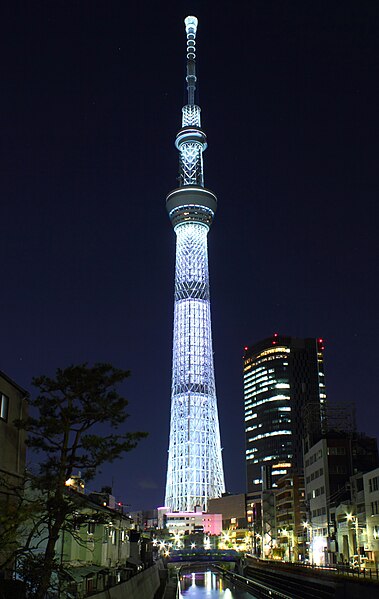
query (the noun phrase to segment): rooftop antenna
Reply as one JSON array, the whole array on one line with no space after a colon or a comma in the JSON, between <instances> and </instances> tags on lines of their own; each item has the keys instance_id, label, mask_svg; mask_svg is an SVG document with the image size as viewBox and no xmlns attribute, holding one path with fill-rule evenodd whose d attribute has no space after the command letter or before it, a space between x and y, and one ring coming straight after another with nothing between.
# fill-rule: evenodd
<instances>
[{"instance_id":1,"label":"rooftop antenna","mask_svg":"<svg viewBox=\"0 0 379 599\"><path fill-rule=\"evenodd\" d=\"M187 37L187 73L186 77L188 97L188 105L194 105L196 85L196 71L195 67L196 49L196 36L198 20L195 16L187 16L184 21Z\"/></svg>"}]
</instances>

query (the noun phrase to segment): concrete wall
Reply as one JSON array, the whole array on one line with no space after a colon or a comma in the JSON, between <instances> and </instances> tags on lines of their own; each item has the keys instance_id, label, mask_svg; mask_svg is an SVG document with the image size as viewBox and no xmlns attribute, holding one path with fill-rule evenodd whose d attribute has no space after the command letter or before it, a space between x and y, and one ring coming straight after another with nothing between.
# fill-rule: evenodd
<instances>
[{"instance_id":1,"label":"concrete wall","mask_svg":"<svg viewBox=\"0 0 379 599\"><path fill-rule=\"evenodd\" d=\"M91 595L91 599L126 599L153 599L156 592L160 585L159 569L157 565L155 565L141 572L128 581L120 584L96 595Z\"/></svg>"}]
</instances>

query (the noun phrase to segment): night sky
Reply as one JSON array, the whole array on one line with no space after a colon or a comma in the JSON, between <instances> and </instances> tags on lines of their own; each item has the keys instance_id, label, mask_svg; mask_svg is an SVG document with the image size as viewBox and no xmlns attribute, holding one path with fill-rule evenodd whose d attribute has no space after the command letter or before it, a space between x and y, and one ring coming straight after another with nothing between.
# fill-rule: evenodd
<instances>
[{"instance_id":1,"label":"night sky","mask_svg":"<svg viewBox=\"0 0 379 599\"><path fill-rule=\"evenodd\" d=\"M128 429L150 432L136 450L108 467L88 487L94 489L113 482L114 493L133 510L163 505L169 430L175 236L165 210L165 195L176 186L179 158L173 142L181 123L181 108L185 100L185 49L184 16L194 13L199 19L197 43L200 106L209 146L204 156L206 185L218 195L219 209L208 238L215 368L226 483L229 492L245 491L242 367L243 347L277 332L288 335L326 338L325 366L328 397L331 402L356 402L358 429L376 437L379 425L377 384L379 322L377 310L378 136L379 3L366 0L205 2L37 2L11 3L1 17L1 153L0 254L1 258L0 369L31 392L31 377L76 363L106 361L133 372L121 390L130 399Z\"/></svg>"}]
</instances>

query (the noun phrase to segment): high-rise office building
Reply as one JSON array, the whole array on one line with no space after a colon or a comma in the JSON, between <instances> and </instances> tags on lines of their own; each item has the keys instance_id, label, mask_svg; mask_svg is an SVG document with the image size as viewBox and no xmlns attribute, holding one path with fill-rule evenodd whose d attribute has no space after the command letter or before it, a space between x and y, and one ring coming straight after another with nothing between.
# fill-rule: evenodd
<instances>
[{"instance_id":1,"label":"high-rise office building","mask_svg":"<svg viewBox=\"0 0 379 599\"><path fill-rule=\"evenodd\" d=\"M271 337L245 348L244 361L244 387L247 488L248 493L261 491L263 466L271 467L271 478L273 487L277 478L287 473L290 468L301 468L303 464L303 439L306 427L305 417L308 409L308 430L310 427L315 438L319 438L324 428L326 397L323 362L324 343L322 339L301 339L275 334ZM309 419L311 413L311 424Z\"/></svg>"},{"instance_id":2,"label":"high-rise office building","mask_svg":"<svg viewBox=\"0 0 379 599\"><path fill-rule=\"evenodd\" d=\"M204 187L203 152L207 146L206 136L201 127L200 108L195 102L196 81L195 58L195 43L198 20L190 15L185 20L187 39L187 71L186 75L188 99L182 110L182 127L176 137L175 145L179 152L179 187L168 194L166 202L167 210L176 235L176 261L171 406L171 415L165 505L172 511L193 512L198 505L205 511L209 499L219 497L224 490L224 482L213 361L207 245L207 237L217 206L215 193Z\"/></svg>"}]
</instances>

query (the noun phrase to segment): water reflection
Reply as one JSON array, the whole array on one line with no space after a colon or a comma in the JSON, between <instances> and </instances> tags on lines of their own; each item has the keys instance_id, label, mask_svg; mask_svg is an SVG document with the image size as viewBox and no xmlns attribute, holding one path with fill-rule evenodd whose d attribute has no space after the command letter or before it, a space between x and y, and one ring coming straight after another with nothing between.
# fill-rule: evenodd
<instances>
[{"instance_id":1,"label":"water reflection","mask_svg":"<svg viewBox=\"0 0 379 599\"><path fill-rule=\"evenodd\" d=\"M239 589L233 587L233 585L221 577L218 573L211 571L189 573L182 576L181 589L181 596L183 599L187 598L194 599L253 599L252 595Z\"/></svg>"}]
</instances>

